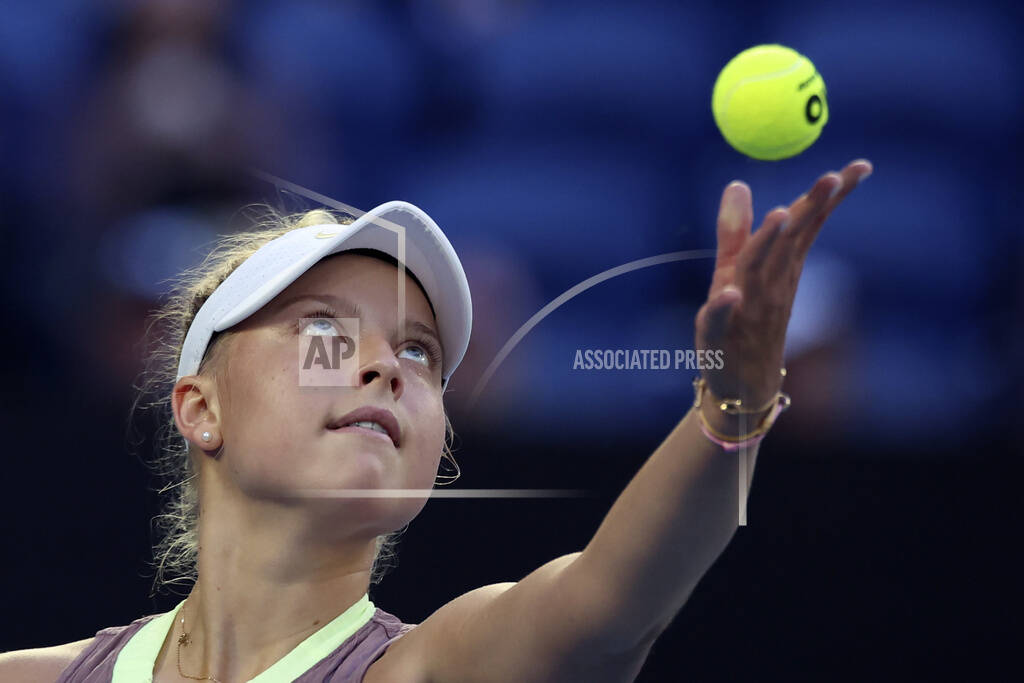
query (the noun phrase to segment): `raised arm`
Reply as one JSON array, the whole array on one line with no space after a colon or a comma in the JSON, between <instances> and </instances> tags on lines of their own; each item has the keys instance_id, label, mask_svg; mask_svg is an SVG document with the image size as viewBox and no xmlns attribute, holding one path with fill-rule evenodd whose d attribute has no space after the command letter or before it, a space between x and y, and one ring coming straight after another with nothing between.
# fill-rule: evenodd
<instances>
[{"instance_id":1,"label":"raised arm","mask_svg":"<svg viewBox=\"0 0 1024 683\"><path fill-rule=\"evenodd\" d=\"M432 683L523 681L587 681L591 683L616 683L634 680L654 641L673 620L701 578L729 542L738 527L737 485L739 453L727 451L703 434L695 409L691 409L639 470L613 505L585 550L549 562L520 581L483 587L448 603L421 625L422 633L408 643ZM827 173L789 207L772 210L753 234L750 188L741 183L730 184L723 193L717 225L718 251L709 297L696 318L697 348L723 350L724 368L702 372L708 392L720 398L741 398L746 406L764 406L780 388L785 333L802 266L808 250L829 214L871 169L871 163L859 159L838 173ZM711 428L724 436L737 436L761 418L754 414L742 419L718 410L716 401L705 401L701 408Z\"/></svg>"},{"instance_id":2,"label":"raised arm","mask_svg":"<svg viewBox=\"0 0 1024 683\"><path fill-rule=\"evenodd\" d=\"M706 571L725 548L738 527L737 483L740 453L726 451L702 435L695 409L691 409L642 467L613 506L584 552L566 573L575 581L594 586L594 596L607 595L607 616L602 617L609 642L646 642L668 626ZM711 393L719 397L740 397L746 405L764 406L780 387L785 333L804 260L826 218L872 168L866 160L850 163L841 174L827 173L789 207L771 210L757 231L751 235L752 212L750 191L744 184L732 183L723 194L718 221L718 253L708 300L698 313L696 324L698 348L724 350L724 368L702 372ZM740 434L740 417L723 413L712 401L705 401L701 408L713 428L725 434ZM747 424L755 423L758 416L748 416ZM750 458L751 471L756 452Z\"/></svg>"}]
</instances>

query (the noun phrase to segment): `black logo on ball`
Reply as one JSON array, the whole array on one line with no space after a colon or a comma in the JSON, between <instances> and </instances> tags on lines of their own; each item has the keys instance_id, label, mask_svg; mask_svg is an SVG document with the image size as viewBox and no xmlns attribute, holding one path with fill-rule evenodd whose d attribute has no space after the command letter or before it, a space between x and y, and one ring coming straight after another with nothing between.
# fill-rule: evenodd
<instances>
[{"instance_id":1,"label":"black logo on ball","mask_svg":"<svg viewBox=\"0 0 1024 683\"><path fill-rule=\"evenodd\" d=\"M808 100L805 109L805 115L808 123L813 124L819 120L823 111L823 106L822 101L818 95L812 95Z\"/></svg>"}]
</instances>

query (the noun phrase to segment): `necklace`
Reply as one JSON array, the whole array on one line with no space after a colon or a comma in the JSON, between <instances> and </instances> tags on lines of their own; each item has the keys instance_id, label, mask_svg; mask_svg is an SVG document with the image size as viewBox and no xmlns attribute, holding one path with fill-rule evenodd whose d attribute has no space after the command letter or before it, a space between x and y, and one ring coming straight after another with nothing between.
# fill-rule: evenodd
<instances>
[{"instance_id":1,"label":"necklace","mask_svg":"<svg viewBox=\"0 0 1024 683\"><path fill-rule=\"evenodd\" d=\"M192 640L190 634L185 630L184 611L184 603L181 609L181 622L182 634L178 637L177 656L177 660L178 672L182 677L197 680L209 680L217 683L221 683L218 679L212 676L208 676L200 677L187 675L182 672L180 660L181 656L181 650L182 646L188 646Z\"/></svg>"}]
</instances>

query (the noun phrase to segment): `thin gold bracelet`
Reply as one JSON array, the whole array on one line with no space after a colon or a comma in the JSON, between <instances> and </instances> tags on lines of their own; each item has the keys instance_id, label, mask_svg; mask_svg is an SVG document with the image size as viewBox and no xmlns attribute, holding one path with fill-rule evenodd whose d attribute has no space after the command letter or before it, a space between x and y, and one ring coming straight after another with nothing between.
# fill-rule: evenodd
<instances>
[{"instance_id":1,"label":"thin gold bracelet","mask_svg":"<svg viewBox=\"0 0 1024 683\"><path fill-rule=\"evenodd\" d=\"M717 444L731 446L760 439L771 427L780 413L791 406L791 398L780 389L767 404L757 409L743 408L741 399L723 399L714 396L707 387L706 381L699 375L692 381L695 389L695 398L693 406L697 411L702 428L706 436ZM720 433L711 426L701 409L703 402L703 394L705 390L715 399L718 408L728 414L751 414L769 411L752 431L739 437L735 437ZM786 371L782 367L779 373L785 377Z\"/></svg>"},{"instance_id":2,"label":"thin gold bracelet","mask_svg":"<svg viewBox=\"0 0 1024 683\"><path fill-rule=\"evenodd\" d=\"M763 412L767 410L773 406L777 400L778 394L772 398L762 406L757 408L744 408L742 399L731 399L715 397L708 388L708 394L712 396L716 401L720 410L728 414L755 414ZM780 375L784 378L788 372L784 367L780 369ZM703 378L698 376L703 383Z\"/></svg>"}]
</instances>

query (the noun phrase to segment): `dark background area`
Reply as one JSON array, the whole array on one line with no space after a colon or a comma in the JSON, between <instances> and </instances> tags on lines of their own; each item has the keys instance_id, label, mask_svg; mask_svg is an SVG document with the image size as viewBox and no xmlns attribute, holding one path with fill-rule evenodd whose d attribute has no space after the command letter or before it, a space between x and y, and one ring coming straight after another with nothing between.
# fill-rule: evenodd
<instances>
[{"instance_id":1,"label":"dark background area","mask_svg":"<svg viewBox=\"0 0 1024 683\"><path fill-rule=\"evenodd\" d=\"M530 333L495 374L473 410L466 400L501 347L530 316L573 284L628 261L679 250L710 248L721 191L737 177L752 186L756 226L771 207L790 202L821 174L864 156L876 172L829 220L807 263L787 341L788 390L795 402L762 446L749 502L749 518L653 651L638 681L891 680L979 680L1012 676L1019 621L1019 412L1022 369L1021 110L1018 5L994 2L821 3L502 1L346 2L60 1L9 5L0 24L0 218L4 251L3 430L9 467L3 506L5 614L0 651L58 644L174 606L178 596L149 597L150 519L158 511L150 480L126 436L148 312L157 307L169 277L196 263L247 202L313 208L246 172L260 170L365 210L392 198L418 204L443 227L463 261L475 301L473 341L445 396L456 432L462 488L586 488L589 498L432 500L401 540L397 565L370 597L409 624L421 621L445 602L479 585L520 579L541 563L584 547L617 495L691 404L691 372L583 372L570 369L577 348L691 348L693 316L706 294L711 262L672 263L613 279L571 301ZM827 83L831 116L819 140L800 156L778 162L756 162L729 148L715 127L709 101L717 72L741 49L771 41L809 56Z\"/></svg>"}]
</instances>

